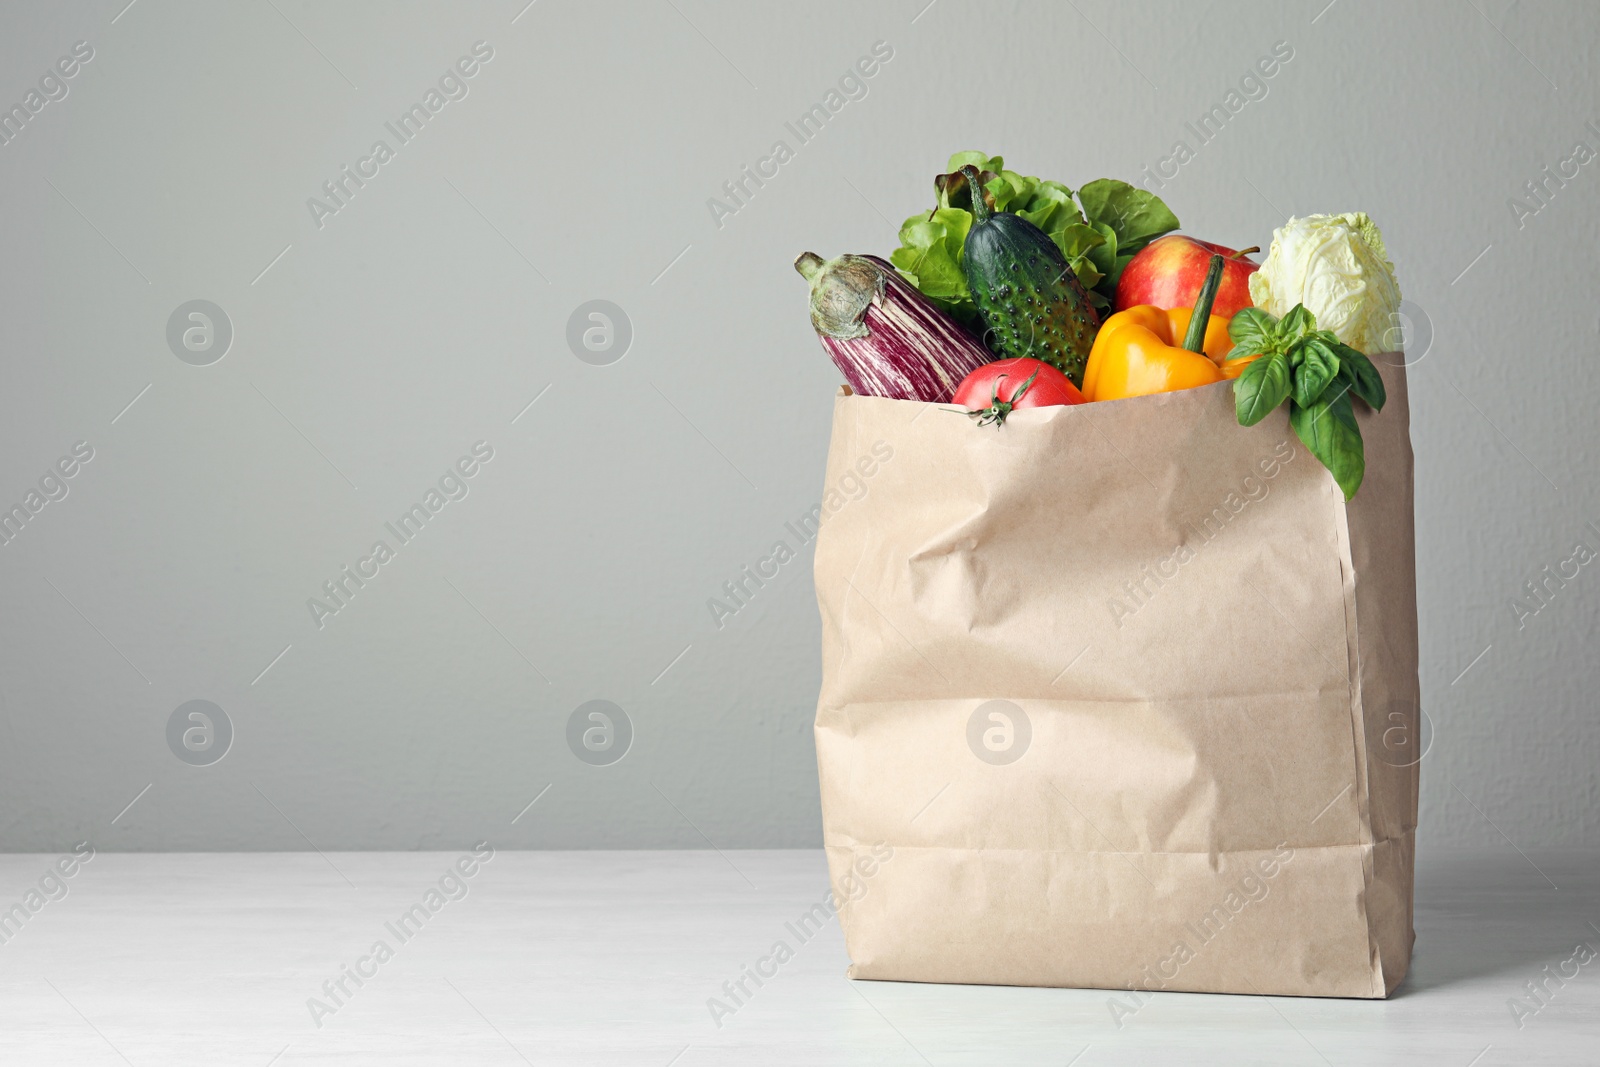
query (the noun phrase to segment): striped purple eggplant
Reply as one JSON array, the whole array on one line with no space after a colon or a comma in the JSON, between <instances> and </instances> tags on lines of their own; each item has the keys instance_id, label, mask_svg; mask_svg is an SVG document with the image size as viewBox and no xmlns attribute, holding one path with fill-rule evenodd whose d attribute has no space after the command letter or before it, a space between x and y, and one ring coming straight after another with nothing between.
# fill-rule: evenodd
<instances>
[{"instance_id":1,"label":"striped purple eggplant","mask_svg":"<svg viewBox=\"0 0 1600 1067\"><path fill-rule=\"evenodd\" d=\"M794 266L810 285L810 317L819 339L852 390L861 395L928 402L949 402L961 381L974 369L996 357L949 316L898 275L890 263L874 256L846 254L828 262L808 251L797 258Z\"/></svg>"}]
</instances>

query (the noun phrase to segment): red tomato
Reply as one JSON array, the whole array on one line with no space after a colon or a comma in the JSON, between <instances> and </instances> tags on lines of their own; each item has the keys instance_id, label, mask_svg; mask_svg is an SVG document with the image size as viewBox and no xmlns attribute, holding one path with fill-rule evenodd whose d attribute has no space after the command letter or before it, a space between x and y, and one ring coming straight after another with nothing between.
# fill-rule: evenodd
<instances>
[{"instance_id":1,"label":"red tomato","mask_svg":"<svg viewBox=\"0 0 1600 1067\"><path fill-rule=\"evenodd\" d=\"M1002 423L1011 409L1082 404L1087 399L1063 372L1048 364L1032 358L1013 358L985 364L972 371L957 388L953 400L979 418L980 425L990 422Z\"/></svg>"}]
</instances>

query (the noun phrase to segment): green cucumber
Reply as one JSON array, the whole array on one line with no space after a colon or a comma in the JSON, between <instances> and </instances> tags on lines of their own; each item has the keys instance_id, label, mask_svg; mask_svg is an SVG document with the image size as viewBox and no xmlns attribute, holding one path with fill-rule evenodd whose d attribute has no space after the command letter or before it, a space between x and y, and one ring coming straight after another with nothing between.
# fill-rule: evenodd
<instances>
[{"instance_id":1,"label":"green cucumber","mask_svg":"<svg viewBox=\"0 0 1600 1067\"><path fill-rule=\"evenodd\" d=\"M996 213L988 206L977 171L971 166L961 168L971 190L973 222L964 243L965 272L972 298L985 328L984 343L1000 358L1034 358L1053 365L1080 386L1099 320L1074 272L1052 239L1032 223L1011 212Z\"/></svg>"}]
</instances>

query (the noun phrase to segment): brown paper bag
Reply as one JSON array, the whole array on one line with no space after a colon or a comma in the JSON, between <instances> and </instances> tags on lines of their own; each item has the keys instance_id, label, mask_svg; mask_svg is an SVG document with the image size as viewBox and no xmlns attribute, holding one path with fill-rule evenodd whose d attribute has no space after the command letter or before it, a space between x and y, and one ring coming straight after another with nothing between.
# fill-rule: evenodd
<instances>
[{"instance_id":1,"label":"brown paper bag","mask_svg":"<svg viewBox=\"0 0 1600 1067\"><path fill-rule=\"evenodd\" d=\"M839 395L826 475L831 503L817 539L814 573L823 623L823 679L815 727L826 850L855 979L1384 998L1404 977L1410 956L1419 741L1412 470L1405 377L1397 355L1378 358L1390 397L1384 412L1359 414L1367 458L1365 481L1352 503L1291 432L1283 408L1251 429L1237 425L1230 383L1123 401L1016 411L1002 428L981 428L946 406ZM1118 1000L1130 1014L1142 1002L1137 991Z\"/></svg>"}]
</instances>

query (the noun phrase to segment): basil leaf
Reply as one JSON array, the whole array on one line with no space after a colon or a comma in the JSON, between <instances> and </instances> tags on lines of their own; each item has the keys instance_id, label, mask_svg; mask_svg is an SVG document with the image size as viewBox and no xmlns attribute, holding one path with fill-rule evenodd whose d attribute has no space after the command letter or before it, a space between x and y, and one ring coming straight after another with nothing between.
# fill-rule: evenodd
<instances>
[{"instance_id":1,"label":"basil leaf","mask_svg":"<svg viewBox=\"0 0 1600 1067\"><path fill-rule=\"evenodd\" d=\"M1229 335L1237 347L1230 355L1234 357L1262 352L1268 347L1273 336L1275 321L1271 315L1257 308L1250 307L1241 309L1230 320L1228 328ZM1244 347L1245 351L1239 351L1238 347Z\"/></svg>"},{"instance_id":2,"label":"basil leaf","mask_svg":"<svg viewBox=\"0 0 1600 1067\"><path fill-rule=\"evenodd\" d=\"M1315 330L1315 317L1303 304L1298 304L1279 320L1277 327L1277 335L1280 340L1288 342L1298 339Z\"/></svg>"},{"instance_id":3,"label":"basil leaf","mask_svg":"<svg viewBox=\"0 0 1600 1067\"><path fill-rule=\"evenodd\" d=\"M1340 377L1348 382L1353 392L1375 410L1381 410L1386 400L1386 390L1380 374L1366 355L1348 346L1340 346L1339 351L1341 359Z\"/></svg>"},{"instance_id":4,"label":"basil leaf","mask_svg":"<svg viewBox=\"0 0 1600 1067\"><path fill-rule=\"evenodd\" d=\"M1363 479L1365 463L1363 444L1348 394L1341 391L1335 399L1321 399L1306 407L1291 403L1289 421L1297 435L1307 448L1331 473L1347 501L1354 496Z\"/></svg>"},{"instance_id":5,"label":"basil leaf","mask_svg":"<svg viewBox=\"0 0 1600 1067\"><path fill-rule=\"evenodd\" d=\"M1280 353L1271 353L1260 357L1246 367L1235 383L1234 390L1237 418L1240 425L1247 426L1255 425L1290 396L1290 375L1287 359Z\"/></svg>"},{"instance_id":6,"label":"basil leaf","mask_svg":"<svg viewBox=\"0 0 1600 1067\"><path fill-rule=\"evenodd\" d=\"M1313 338L1302 347L1303 358L1295 373L1292 395L1295 403L1301 407L1309 407L1318 399L1329 384L1337 377L1341 364L1340 358L1333 348L1321 340Z\"/></svg>"}]
</instances>

